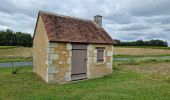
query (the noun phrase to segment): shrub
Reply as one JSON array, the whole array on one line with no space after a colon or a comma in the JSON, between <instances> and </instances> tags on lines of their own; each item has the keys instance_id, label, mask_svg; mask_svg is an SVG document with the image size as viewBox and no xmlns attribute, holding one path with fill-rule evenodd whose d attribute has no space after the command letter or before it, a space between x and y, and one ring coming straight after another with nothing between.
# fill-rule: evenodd
<instances>
[{"instance_id":1,"label":"shrub","mask_svg":"<svg viewBox=\"0 0 170 100\"><path fill-rule=\"evenodd\" d=\"M20 66L18 67L13 65L15 64L12 62L12 74L17 74L22 67Z\"/></svg>"}]
</instances>

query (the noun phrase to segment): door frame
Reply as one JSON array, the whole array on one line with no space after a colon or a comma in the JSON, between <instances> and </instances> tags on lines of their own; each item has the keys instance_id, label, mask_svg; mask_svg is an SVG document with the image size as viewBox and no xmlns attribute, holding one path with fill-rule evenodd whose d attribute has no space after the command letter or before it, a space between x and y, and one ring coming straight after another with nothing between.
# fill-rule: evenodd
<instances>
[{"instance_id":1,"label":"door frame","mask_svg":"<svg viewBox=\"0 0 170 100\"><path fill-rule=\"evenodd\" d=\"M71 60L72 61L71 66L71 81L73 81L87 79L87 61L88 57L87 59L88 55L87 57L88 51L88 44L73 43L72 44L72 50L71 51L72 55ZM73 72L73 68L74 64L73 66L74 63L72 62L78 58L74 58L77 56L73 55L74 49L76 51L77 50L81 50L86 51L83 53L86 53L81 55L81 56L85 55L85 57L82 62L84 62L85 70L85 72L76 74L72 74ZM81 67L83 67L82 65Z\"/></svg>"}]
</instances>

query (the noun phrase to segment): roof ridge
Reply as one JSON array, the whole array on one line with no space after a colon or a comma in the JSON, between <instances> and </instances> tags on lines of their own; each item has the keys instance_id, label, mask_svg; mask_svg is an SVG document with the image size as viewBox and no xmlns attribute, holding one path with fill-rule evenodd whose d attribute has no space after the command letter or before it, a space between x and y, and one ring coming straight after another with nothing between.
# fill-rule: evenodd
<instances>
[{"instance_id":1,"label":"roof ridge","mask_svg":"<svg viewBox=\"0 0 170 100\"><path fill-rule=\"evenodd\" d=\"M39 13L52 15L61 17L74 19L83 21L92 22L94 21L92 20L81 18L69 16L56 13L49 12L45 11L39 11Z\"/></svg>"}]
</instances>

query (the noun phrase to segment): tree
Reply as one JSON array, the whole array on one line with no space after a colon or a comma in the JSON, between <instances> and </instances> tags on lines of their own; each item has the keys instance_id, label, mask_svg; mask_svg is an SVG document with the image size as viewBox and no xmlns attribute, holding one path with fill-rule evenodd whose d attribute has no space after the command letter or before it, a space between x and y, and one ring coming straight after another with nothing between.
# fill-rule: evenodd
<instances>
[{"instance_id":1,"label":"tree","mask_svg":"<svg viewBox=\"0 0 170 100\"><path fill-rule=\"evenodd\" d=\"M23 33L19 32L14 33L12 30L7 29L6 31L0 31L0 45L3 46L32 46L32 40L33 40L30 34Z\"/></svg>"},{"instance_id":2,"label":"tree","mask_svg":"<svg viewBox=\"0 0 170 100\"><path fill-rule=\"evenodd\" d=\"M146 41L140 40L129 42L122 42L119 40L114 40L118 43L114 46L157 46L168 47L168 43L166 41L158 40L152 40Z\"/></svg>"},{"instance_id":3,"label":"tree","mask_svg":"<svg viewBox=\"0 0 170 100\"><path fill-rule=\"evenodd\" d=\"M22 46L32 46L32 38L30 34L20 33L22 32L18 32L16 33L17 41L17 45Z\"/></svg>"}]
</instances>

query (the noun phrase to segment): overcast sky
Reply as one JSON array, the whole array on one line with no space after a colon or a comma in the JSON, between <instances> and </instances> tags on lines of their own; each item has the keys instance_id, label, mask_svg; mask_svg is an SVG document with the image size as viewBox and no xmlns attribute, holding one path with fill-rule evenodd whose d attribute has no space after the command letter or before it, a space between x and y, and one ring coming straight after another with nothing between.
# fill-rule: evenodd
<instances>
[{"instance_id":1,"label":"overcast sky","mask_svg":"<svg viewBox=\"0 0 170 100\"><path fill-rule=\"evenodd\" d=\"M60 14L89 19L93 20L93 16L98 14L103 16L103 26L114 39L119 39L125 41L129 41L142 39L144 40L157 39L161 39L167 41L170 45L170 0L1 0L0 5L0 30L9 29L16 31L26 32L32 34L34 30L37 16L39 10L52 12Z\"/></svg>"}]
</instances>

